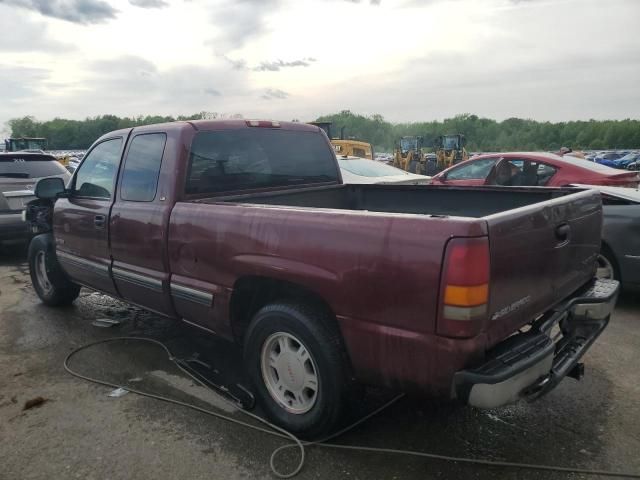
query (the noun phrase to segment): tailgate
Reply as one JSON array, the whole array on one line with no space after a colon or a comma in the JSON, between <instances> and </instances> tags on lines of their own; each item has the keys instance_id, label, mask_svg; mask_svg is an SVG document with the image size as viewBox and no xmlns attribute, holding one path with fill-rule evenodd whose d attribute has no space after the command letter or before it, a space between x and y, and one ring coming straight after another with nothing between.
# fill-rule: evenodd
<instances>
[{"instance_id":1,"label":"tailgate","mask_svg":"<svg viewBox=\"0 0 640 480\"><path fill-rule=\"evenodd\" d=\"M491 258L489 316L487 331L489 344L493 345L549 309L579 288L593 277L601 239L602 213L600 194L594 190L587 190L509 211L485 217L488 224Z\"/></svg>"}]
</instances>

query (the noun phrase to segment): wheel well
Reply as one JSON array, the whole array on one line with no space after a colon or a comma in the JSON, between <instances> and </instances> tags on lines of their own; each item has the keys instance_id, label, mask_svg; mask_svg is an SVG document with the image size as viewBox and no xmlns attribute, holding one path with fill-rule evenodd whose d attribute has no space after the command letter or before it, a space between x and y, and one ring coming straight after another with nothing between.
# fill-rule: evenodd
<instances>
[{"instance_id":1,"label":"wheel well","mask_svg":"<svg viewBox=\"0 0 640 480\"><path fill-rule=\"evenodd\" d=\"M612 261L615 272L619 278L617 279L621 280L621 273L619 265L618 260L612 248L603 240L601 243L601 252L605 253L608 257Z\"/></svg>"},{"instance_id":2,"label":"wheel well","mask_svg":"<svg viewBox=\"0 0 640 480\"><path fill-rule=\"evenodd\" d=\"M294 283L262 276L248 276L239 278L234 285L230 303L230 317L232 331L235 339L239 344L243 343L245 333L255 313L264 306L275 301L294 300L324 310L333 321L333 327L340 331L332 309L322 297L305 287Z\"/></svg>"}]
</instances>

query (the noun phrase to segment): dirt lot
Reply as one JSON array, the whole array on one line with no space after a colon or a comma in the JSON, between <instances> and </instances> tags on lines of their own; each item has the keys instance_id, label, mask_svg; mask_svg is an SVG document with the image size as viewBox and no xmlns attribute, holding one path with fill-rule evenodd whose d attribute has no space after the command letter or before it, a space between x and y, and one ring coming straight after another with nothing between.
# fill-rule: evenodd
<instances>
[{"instance_id":1,"label":"dirt lot","mask_svg":"<svg viewBox=\"0 0 640 480\"><path fill-rule=\"evenodd\" d=\"M87 290L72 308L52 309L42 306L33 293L23 252L0 255L0 479L81 478L87 479L270 478L267 458L280 441L180 407L129 394L119 398L107 397L111 389L84 382L67 374L61 365L68 352L85 343L114 336L136 334L162 339L179 355L187 356L197 352L232 382L245 382L238 370L239 354L231 346ZM512 461L640 472L640 392L638 370L640 363L640 294L623 295L611 323L586 358L586 376L580 383L567 378L555 391L533 405L524 403L496 411L480 411L452 406L432 406L425 400L405 399L339 440L344 443L428 451ZM583 476L469 466L402 457L311 449L300 478L398 479L453 478L579 478ZM184 378L154 346L100 346L79 355L73 368L116 382L138 377L137 387L206 405L210 403L239 419L239 413L221 402L214 394ZM104 330L91 325L93 320L106 317L122 320L122 325ZM24 402L39 396L47 400L43 405L23 411ZM366 402L372 405L379 399L374 395Z\"/></svg>"}]
</instances>

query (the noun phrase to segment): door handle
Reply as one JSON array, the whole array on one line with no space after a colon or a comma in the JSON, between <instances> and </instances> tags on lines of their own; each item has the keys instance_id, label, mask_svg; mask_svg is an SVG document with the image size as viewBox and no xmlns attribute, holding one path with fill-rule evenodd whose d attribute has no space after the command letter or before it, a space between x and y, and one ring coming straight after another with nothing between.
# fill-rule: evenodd
<instances>
[{"instance_id":1,"label":"door handle","mask_svg":"<svg viewBox=\"0 0 640 480\"><path fill-rule=\"evenodd\" d=\"M96 228L102 228L105 226L106 220L106 216L104 215L96 215L94 218L94 224Z\"/></svg>"},{"instance_id":2,"label":"door handle","mask_svg":"<svg viewBox=\"0 0 640 480\"><path fill-rule=\"evenodd\" d=\"M555 235L557 239L561 242L566 242L568 239L570 235L571 229L569 225L570 224L565 223L560 225L555 229Z\"/></svg>"}]
</instances>

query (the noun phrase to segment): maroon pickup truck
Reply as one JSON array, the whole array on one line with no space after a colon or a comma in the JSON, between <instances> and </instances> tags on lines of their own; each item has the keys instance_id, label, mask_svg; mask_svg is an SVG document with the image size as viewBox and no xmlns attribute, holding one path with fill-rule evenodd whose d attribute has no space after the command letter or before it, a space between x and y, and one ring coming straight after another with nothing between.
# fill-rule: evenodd
<instances>
[{"instance_id":1,"label":"maroon pickup truck","mask_svg":"<svg viewBox=\"0 0 640 480\"><path fill-rule=\"evenodd\" d=\"M304 124L238 120L179 122L115 131L100 138L88 152L66 188L58 178L38 182L35 202L26 215L41 232L30 244L29 260L34 288L44 303L54 306L71 303L82 285L187 323L240 344L257 397L269 418L293 432L314 437L335 428L359 384L381 385L451 398L478 407L489 408L544 394L566 376L581 377L581 357L606 326L618 293L618 282L593 279L600 242L602 215L599 192L556 189L371 185L343 185L334 153L326 136L316 127Z\"/></svg>"}]
</instances>

